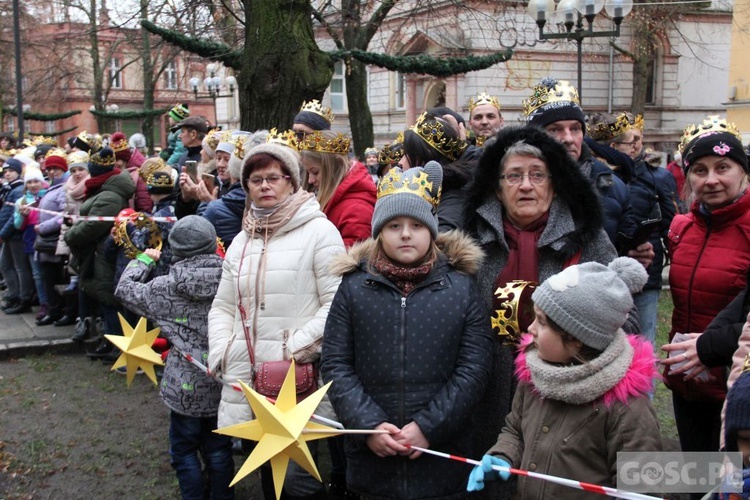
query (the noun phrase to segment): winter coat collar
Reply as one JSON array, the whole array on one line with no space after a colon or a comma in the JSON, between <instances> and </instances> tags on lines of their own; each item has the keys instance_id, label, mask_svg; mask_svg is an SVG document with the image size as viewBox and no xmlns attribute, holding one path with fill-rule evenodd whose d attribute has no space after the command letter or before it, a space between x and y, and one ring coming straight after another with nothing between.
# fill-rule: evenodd
<instances>
[{"instance_id":1,"label":"winter coat collar","mask_svg":"<svg viewBox=\"0 0 750 500\"><path fill-rule=\"evenodd\" d=\"M746 188L745 192L734 202L724 207L714 210L709 214L703 212L701 204L696 200L691 207L691 212L699 223L704 223L714 228L737 222L742 216L750 210L750 188Z\"/></svg>"},{"instance_id":2,"label":"winter coat collar","mask_svg":"<svg viewBox=\"0 0 750 500\"><path fill-rule=\"evenodd\" d=\"M440 233L435 242L440 251L451 265L459 272L471 275L476 274L484 256L483 252L473 240L461 231L453 231L445 233ZM366 258L373 250L377 242L371 238L353 245L346 254L339 254L332 259L329 270L332 274L341 276L363 268L366 264Z\"/></svg>"},{"instance_id":3,"label":"winter coat collar","mask_svg":"<svg viewBox=\"0 0 750 500\"><path fill-rule=\"evenodd\" d=\"M376 196L376 191L370 174L365 166L357 162L350 170L336 189L328 203L325 212L329 214L331 207L335 206L339 203L346 197L353 197L367 201L374 200Z\"/></svg>"},{"instance_id":4,"label":"winter coat collar","mask_svg":"<svg viewBox=\"0 0 750 500\"><path fill-rule=\"evenodd\" d=\"M535 392L542 397L557 400L576 405L589 403L601 399L605 406L609 406L616 402L626 403L629 398L636 397L649 393L653 388L653 383L659 376L655 366L655 359L652 345L647 341L634 335L627 335L620 329L615 339L602 354L595 359L585 364L570 366L558 366L544 362L538 357L537 350L529 345L534 341L530 334L523 335L515 365L515 373L520 383L529 384Z\"/></svg>"}]
</instances>

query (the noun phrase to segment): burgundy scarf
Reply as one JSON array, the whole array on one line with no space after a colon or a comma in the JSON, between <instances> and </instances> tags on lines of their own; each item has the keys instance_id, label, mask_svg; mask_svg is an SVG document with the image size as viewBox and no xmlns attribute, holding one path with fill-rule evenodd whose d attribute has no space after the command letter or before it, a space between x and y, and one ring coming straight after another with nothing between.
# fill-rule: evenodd
<instances>
[{"instance_id":1,"label":"burgundy scarf","mask_svg":"<svg viewBox=\"0 0 750 500\"><path fill-rule=\"evenodd\" d=\"M373 263L373 267L386 278L397 286L405 296L427 277L432 268L432 263L428 263L415 267L403 267L396 264L381 254Z\"/></svg>"},{"instance_id":2,"label":"burgundy scarf","mask_svg":"<svg viewBox=\"0 0 750 500\"><path fill-rule=\"evenodd\" d=\"M85 200L96 194L103 184L112 177L121 173L121 170L117 168L113 168L112 170L103 174L90 178L85 181L86 190L85 195Z\"/></svg>"},{"instance_id":3,"label":"burgundy scarf","mask_svg":"<svg viewBox=\"0 0 750 500\"><path fill-rule=\"evenodd\" d=\"M503 223L505 238L510 250L507 262L503 269L496 279L495 288L502 287L512 280L520 280L538 282L539 278L538 255L537 244L546 226L550 214L547 213L523 230L514 227L507 218L503 217Z\"/></svg>"}]
</instances>

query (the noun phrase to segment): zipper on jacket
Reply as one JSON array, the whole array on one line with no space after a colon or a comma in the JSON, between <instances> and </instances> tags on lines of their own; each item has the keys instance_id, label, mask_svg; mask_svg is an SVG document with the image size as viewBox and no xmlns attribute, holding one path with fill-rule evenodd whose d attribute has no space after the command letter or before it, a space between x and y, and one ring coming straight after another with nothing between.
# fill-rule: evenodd
<instances>
[{"instance_id":1,"label":"zipper on jacket","mask_svg":"<svg viewBox=\"0 0 750 500\"><path fill-rule=\"evenodd\" d=\"M697 258L690 277L688 288L688 294L687 315L686 317L687 321L685 331L687 332L691 332L692 314L693 284L695 276L711 233L711 227L708 220L706 226L707 227L706 232L702 246Z\"/></svg>"},{"instance_id":2,"label":"zipper on jacket","mask_svg":"<svg viewBox=\"0 0 750 500\"><path fill-rule=\"evenodd\" d=\"M401 298L401 308L406 308L406 298L407 297L403 296Z\"/></svg>"}]
</instances>

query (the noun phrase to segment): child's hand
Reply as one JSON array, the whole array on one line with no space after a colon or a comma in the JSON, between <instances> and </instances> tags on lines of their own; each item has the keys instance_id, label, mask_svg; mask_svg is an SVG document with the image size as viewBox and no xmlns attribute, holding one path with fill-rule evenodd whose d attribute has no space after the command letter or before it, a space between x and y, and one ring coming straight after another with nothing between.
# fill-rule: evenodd
<instances>
[{"instance_id":1,"label":"child's hand","mask_svg":"<svg viewBox=\"0 0 750 500\"><path fill-rule=\"evenodd\" d=\"M161 252L160 250L151 248L148 248L144 250L144 254L151 258L154 262L158 262L160 258Z\"/></svg>"},{"instance_id":2,"label":"child's hand","mask_svg":"<svg viewBox=\"0 0 750 500\"><path fill-rule=\"evenodd\" d=\"M429 448L429 443L416 422L410 422L401 429L401 433L394 438L401 444L405 446L415 446L423 448ZM423 452L409 448L408 454L411 460L418 458Z\"/></svg>"},{"instance_id":3,"label":"child's hand","mask_svg":"<svg viewBox=\"0 0 750 500\"><path fill-rule=\"evenodd\" d=\"M478 491L483 489L485 480L494 480L498 478L507 481L510 476L510 471L501 472L492 468L494 465L511 468L510 464L504 460L498 457L488 455L484 455L480 465L475 466L470 475L467 487L467 491Z\"/></svg>"},{"instance_id":4,"label":"child's hand","mask_svg":"<svg viewBox=\"0 0 750 500\"><path fill-rule=\"evenodd\" d=\"M404 454L408 452L408 448L398 443L392 436L399 433L400 429L394 425L386 422L383 422L374 429L379 430L388 430L390 434L381 433L368 436L366 443L373 453L382 458L399 454Z\"/></svg>"}]
</instances>

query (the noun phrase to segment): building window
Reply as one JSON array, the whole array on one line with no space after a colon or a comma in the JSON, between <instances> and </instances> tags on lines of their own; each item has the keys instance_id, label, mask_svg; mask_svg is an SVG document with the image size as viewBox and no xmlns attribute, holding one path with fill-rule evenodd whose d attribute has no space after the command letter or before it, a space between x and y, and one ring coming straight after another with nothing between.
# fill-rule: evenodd
<instances>
[{"instance_id":1,"label":"building window","mask_svg":"<svg viewBox=\"0 0 750 500\"><path fill-rule=\"evenodd\" d=\"M5 130L8 132L15 132L16 128L15 127L15 121L13 116L11 115L6 115L5 118Z\"/></svg>"},{"instance_id":2,"label":"building window","mask_svg":"<svg viewBox=\"0 0 750 500\"><path fill-rule=\"evenodd\" d=\"M396 95L395 104L397 109L404 109L406 102L406 75L402 73L396 73Z\"/></svg>"},{"instance_id":3,"label":"building window","mask_svg":"<svg viewBox=\"0 0 750 500\"><path fill-rule=\"evenodd\" d=\"M52 121L48 121L46 122L45 123L45 133L50 134L54 133L55 131L55 126L56 122Z\"/></svg>"},{"instance_id":4,"label":"building window","mask_svg":"<svg viewBox=\"0 0 750 500\"><path fill-rule=\"evenodd\" d=\"M115 58L110 60L109 68L110 88L117 89L122 89L122 78L121 65L119 60Z\"/></svg>"},{"instance_id":5,"label":"building window","mask_svg":"<svg viewBox=\"0 0 750 500\"><path fill-rule=\"evenodd\" d=\"M167 65L164 72L165 78L165 89L171 90L175 90L178 88L177 83L177 70L175 61L170 61Z\"/></svg>"},{"instance_id":6,"label":"building window","mask_svg":"<svg viewBox=\"0 0 750 500\"><path fill-rule=\"evenodd\" d=\"M338 60L334 66L334 74L331 81L329 94L330 94L331 107L334 112L346 112L345 85L345 81L344 70L345 66L343 60Z\"/></svg>"}]
</instances>

